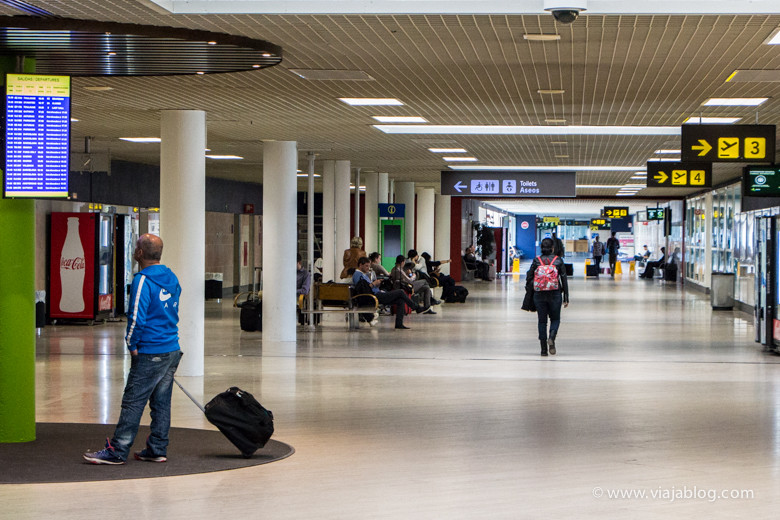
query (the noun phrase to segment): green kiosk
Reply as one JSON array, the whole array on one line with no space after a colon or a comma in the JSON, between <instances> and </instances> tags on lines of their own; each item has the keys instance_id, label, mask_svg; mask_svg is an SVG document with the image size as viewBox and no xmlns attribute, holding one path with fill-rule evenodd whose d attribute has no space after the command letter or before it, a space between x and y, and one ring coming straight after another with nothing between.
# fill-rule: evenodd
<instances>
[{"instance_id":1,"label":"green kiosk","mask_svg":"<svg viewBox=\"0 0 780 520\"><path fill-rule=\"evenodd\" d=\"M383 267L389 271L395 266L395 260L398 255L407 254L404 250L405 238L404 220L405 214L405 204L378 204L379 214L379 251L381 255Z\"/></svg>"}]
</instances>

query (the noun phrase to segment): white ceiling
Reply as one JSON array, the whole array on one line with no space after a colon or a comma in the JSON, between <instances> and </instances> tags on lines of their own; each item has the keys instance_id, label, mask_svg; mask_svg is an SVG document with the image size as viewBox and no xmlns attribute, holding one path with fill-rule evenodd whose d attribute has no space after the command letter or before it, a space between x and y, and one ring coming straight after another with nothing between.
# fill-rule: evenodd
<instances>
[{"instance_id":1,"label":"white ceiling","mask_svg":"<svg viewBox=\"0 0 780 520\"><path fill-rule=\"evenodd\" d=\"M780 81L726 82L734 70L780 71L780 46L763 43L780 25L780 14L704 15L601 15L599 5L639 5L635 2L589 2L588 14L570 25L559 25L550 14L431 14L346 15L342 14L172 14L148 0L29 0L60 17L191 28L267 40L284 48L282 65L259 71L201 76L73 78L72 108L74 117L72 151L83 152L85 136L91 136L91 151L111 154L112 158L159 164L159 145L121 142L119 136L159 136L161 109L201 109L207 112L208 145L214 154L238 154L244 161L207 161L207 176L262 183L262 143L265 139L298 141L301 170L306 170L305 150L314 150L318 159L345 159L364 171L388 172L393 179L437 188L440 171L448 165L427 147L463 147L483 165L527 165L571 168L621 166L629 170L577 171L578 185L615 185L579 192L586 196L611 197L642 167L658 148L679 148L679 137L668 135L542 135L552 128L579 126L677 127L689 116L738 116L751 123L776 124L780 121ZM525 125L540 129L532 135L391 135L375 130L373 116L422 116L432 125ZM693 11L730 5L732 9L780 12L780 1L763 2L643 2L641 6L688 7ZM373 81L305 80L289 69L361 71ZM758 110L742 107L701 107L702 102L712 97L770 97ZM406 103L395 107L349 107L338 97L393 97ZM740 177L741 165L715 165L715 184ZM639 195L660 198L688 194L692 190L647 189ZM524 34L558 34L561 40L544 42L525 40ZM277 7L322 6L324 2L273 2ZM433 2L398 1L391 4L410 9ZM329 12L347 6L367 2L329 2ZM175 3L176 8L203 6L204 2ZM10 7L0 5L0 15L20 14ZM91 86L110 86L114 90L97 92L84 89ZM539 94L539 89L560 89L563 94ZM468 5L488 6L498 2L470 1ZM464 6L465 2L449 1L435 5ZM229 3L211 1L206 4L222 8ZM250 2L231 2L248 10Z\"/></svg>"}]
</instances>

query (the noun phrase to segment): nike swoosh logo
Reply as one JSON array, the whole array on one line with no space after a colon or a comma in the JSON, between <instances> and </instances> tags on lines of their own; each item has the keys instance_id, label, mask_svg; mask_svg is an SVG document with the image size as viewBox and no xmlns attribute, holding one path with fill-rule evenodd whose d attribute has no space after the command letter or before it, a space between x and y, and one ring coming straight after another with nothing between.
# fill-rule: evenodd
<instances>
[{"instance_id":1,"label":"nike swoosh logo","mask_svg":"<svg viewBox=\"0 0 780 520\"><path fill-rule=\"evenodd\" d=\"M173 296L172 295L163 289L161 289L159 295L159 297L160 301L164 302L171 298Z\"/></svg>"}]
</instances>

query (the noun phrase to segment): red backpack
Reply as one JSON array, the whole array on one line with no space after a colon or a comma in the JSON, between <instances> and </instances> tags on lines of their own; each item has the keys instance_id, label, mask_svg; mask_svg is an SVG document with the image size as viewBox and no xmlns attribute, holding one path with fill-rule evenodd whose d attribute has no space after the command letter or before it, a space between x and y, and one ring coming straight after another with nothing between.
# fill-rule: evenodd
<instances>
[{"instance_id":1,"label":"red backpack","mask_svg":"<svg viewBox=\"0 0 780 520\"><path fill-rule=\"evenodd\" d=\"M559 273L554 263L558 258L556 255L550 262L549 264L545 264L541 257L536 257L540 264L534 272L534 290L535 292L559 290Z\"/></svg>"}]
</instances>

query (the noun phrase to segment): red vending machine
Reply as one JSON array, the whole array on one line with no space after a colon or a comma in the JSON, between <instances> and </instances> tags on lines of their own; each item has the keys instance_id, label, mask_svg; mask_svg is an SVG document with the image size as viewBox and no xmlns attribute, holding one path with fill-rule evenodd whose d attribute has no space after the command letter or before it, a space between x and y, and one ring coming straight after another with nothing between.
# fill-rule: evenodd
<instances>
[{"instance_id":1,"label":"red vending machine","mask_svg":"<svg viewBox=\"0 0 780 520\"><path fill-rule=\"evenodd\" d=\"M112 267L113 249L112 216L99 213L51 213L51 221L49 315L50 319L67 319L92 320L110 316L113 308L113 271Z\"/></svg>"}]
</instances>

